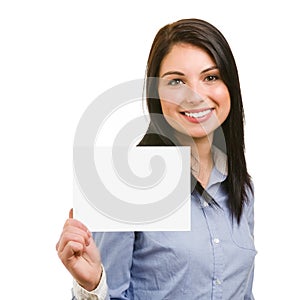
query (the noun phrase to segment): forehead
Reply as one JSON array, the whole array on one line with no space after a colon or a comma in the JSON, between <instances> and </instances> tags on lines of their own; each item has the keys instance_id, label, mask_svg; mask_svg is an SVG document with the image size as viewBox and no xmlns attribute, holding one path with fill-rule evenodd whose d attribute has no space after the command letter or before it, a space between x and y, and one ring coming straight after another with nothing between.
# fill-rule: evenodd
<instances>
[{"instance_id":1,"label":"forehead","mask_svg":"<svg viewBox=\"0 0 300 300\"><path fill-rule=\"evenodd\" d=\"M173 68L177 68L181 69L181 68L185 69L204 68L208 66L215 65L213 58L207 53L207 51L202 48L198 47L194 45L183 43L173 45L171 49L161 62L160 73L163 71L169 71L166 69Z\"/></svg>"}]
</instances>

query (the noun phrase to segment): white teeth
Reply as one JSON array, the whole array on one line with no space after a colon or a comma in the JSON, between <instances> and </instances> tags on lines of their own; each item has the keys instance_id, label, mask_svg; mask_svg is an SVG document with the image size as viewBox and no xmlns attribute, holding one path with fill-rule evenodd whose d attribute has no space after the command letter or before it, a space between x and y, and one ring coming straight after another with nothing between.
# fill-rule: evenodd
<instances>
[{"instance_id":1,"label":"white teeth","mask_svg":"<svg viewBox=\"0 0 300 300\"><path fill-rule=\"evenodd\" d=\"M196 118L201 118L205 116L212 111L210 110L212 109L207 109L207 110L195 113L185 112L184 113L186 116Z\"/></svg>"}]
</instances>

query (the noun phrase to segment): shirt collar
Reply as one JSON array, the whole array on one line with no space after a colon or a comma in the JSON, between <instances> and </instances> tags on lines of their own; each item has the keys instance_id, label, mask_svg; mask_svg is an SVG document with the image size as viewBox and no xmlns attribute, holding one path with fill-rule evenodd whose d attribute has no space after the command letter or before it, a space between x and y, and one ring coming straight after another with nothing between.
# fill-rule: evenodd
<instances>
[{"instance_id":1,"label":"shirt collar","mask_svg":"<svg viewBox=\"0 0 300 300\"><path fill-rule=\"evenodd\" d=\"M228 173L228 168L227 155L221 150L220 149L213 145L212 148L212 156L214 164L214 166L220 173L226 177L227 177Z\"/></svg>"},{"instance_id":2,"label":"shirt collar","mask_svg":"<svg viewBox=\"0 0 300 300\"><path fill-rule=\"evenodd\" d=\"M210 190L212 186L216 185L215 184L223 182L227 177L228 173L227 155L221 150L215 146L213 146L212 149L212 156L214 164L207 187L205 189Z\"/></svg>"},{"instance_id":3,"label":"shirt collar","mask_svg":"<svg viewBox=\"0 0 300 300\"><path fill-rule=\"evenodd\" d=\"M212 197L215 197L216 193L219 191L220 185L226 178L228 174L228 170L227 155L221 150L215 146L212 146L211 153L212 151L212 156L214 164L206 190ZM198 198L202 207L206 207L210 206L208 204L202 196L197 192L195 194L191 194Z\"/></svg>"}]
</instances>

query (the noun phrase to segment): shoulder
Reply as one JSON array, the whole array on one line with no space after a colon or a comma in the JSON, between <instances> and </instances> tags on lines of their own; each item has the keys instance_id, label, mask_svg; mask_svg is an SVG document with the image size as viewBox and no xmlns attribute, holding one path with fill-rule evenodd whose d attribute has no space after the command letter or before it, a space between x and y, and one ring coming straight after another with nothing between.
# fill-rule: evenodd
<instances>
[{"instance_id":1,"label":"shoulder","mask_svg":"<svg viewBox=\"0 0 300 300\"><path fill-rule=\"evenodd\" d=\"M137 146L175 146L175 144L170 141L167 137L154 133L147 133L142 139Z\"/></svg>"},{"instance_id":2,"label":"shoulder","mask_svg":"<svg viewBox=\"0 0 300 300\"><path fill-rule=\"evenodd\" d=\"M245 190L247 202L253 202L254 200L254 184L252 179L250 178L249 184L247 184Z\"/></svg>"},{"instance_id":3,"label":"shoulder","mask_svg":"<svg viewBox=\"0 0 300 300\"><path fill-rule=\"evenodd\" d=\"M245 190L246 196L244 204L244 213L248 219L253 219L254 215L254 204L255 200L254 191L254 185L252 180L251 180L249 185L246 186Z\"/></svg>"}]
</instances>

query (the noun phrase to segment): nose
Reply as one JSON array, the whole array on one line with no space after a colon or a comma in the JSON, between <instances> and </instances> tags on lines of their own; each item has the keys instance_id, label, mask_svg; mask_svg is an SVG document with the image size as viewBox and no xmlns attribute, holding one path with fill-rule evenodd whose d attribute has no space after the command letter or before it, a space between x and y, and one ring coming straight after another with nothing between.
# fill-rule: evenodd
<instances>
[{"instance_id":1,"label":"nose","mask_svg":"<svg viewBox=\"0 0 300 300\"><path fill-rule=\"evenodd\" d=\"M186 91L185 102L189 104L190 105L194 105L194 106L199 104L202 102L204 102L204 97L203 93L199 87L199 84L195 84L188 86L187 84L186 87Z\"/></svg>"}]
</instances>

